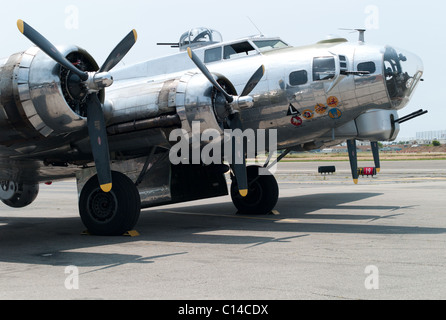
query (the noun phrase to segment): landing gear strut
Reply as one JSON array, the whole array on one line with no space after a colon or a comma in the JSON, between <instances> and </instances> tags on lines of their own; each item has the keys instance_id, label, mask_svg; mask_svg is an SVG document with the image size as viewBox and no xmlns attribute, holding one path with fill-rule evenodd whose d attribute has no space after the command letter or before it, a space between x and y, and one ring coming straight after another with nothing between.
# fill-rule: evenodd
<instances>
[{"instance_id":1,"label":"landing gear strut","mask_svg":"<svg viewBox=\"0 0 446 320\"><path fill-rule=\"evenodd\" d=\"M122 235L126 232L132 230L139 218L141 207L141 202L139 193L134 183L124 174L117 172L112 172L113 189L108 194L101 190L97 176L92 177L85 185L81 192L79 200L79 210L81 218L89 233L102 236L111 236Z\"/></svg>"},{"instance_id":2,"label":"landing gear strut","mask_svg":"<svg viewBox=\"0 0 446 320\"><path fill-rule=\"evenodd\" d=\"M234 204L237 209L239 214L254 215L262 215L270 213L273 210L277 203L279 195L279 190L277 182L273 175L259 175L259 171L260 167L254 166L249 166L247 169L248 185L248 194L246 197L242 197L239 192L236 179L232 179L231 190L231 197Z\"/></svg>"}]
</instances>

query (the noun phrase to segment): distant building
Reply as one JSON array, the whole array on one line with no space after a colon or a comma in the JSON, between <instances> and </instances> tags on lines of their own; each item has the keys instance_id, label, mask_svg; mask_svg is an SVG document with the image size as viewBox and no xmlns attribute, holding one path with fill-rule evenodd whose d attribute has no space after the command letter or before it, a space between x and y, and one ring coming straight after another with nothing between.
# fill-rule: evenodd
<instances>
[{"instance_id":1,"label":"distant building","mask_svg":"<svg viewBox=\"0 0 446 320\"><path fill-rule=\"evenodd\" d=\"M440 141L440 143L445 144L446 142L446 130L439 130L435 131L431 131L417 132L416 135L416 139L418 143L425 144L430 144L434 140Z\"/></svg>"}]
</instances>

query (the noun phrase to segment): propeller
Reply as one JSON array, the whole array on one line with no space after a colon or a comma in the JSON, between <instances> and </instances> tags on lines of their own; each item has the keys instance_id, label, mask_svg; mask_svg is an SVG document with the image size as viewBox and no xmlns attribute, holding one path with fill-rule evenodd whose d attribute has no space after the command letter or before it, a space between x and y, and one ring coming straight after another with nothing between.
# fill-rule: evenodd
<instances>
[{"instance_id":1,"label":"propeller","mask_svg":"<svg viewBox=\"0 0 446 320\"><path fill-rule=\"evenodd\" d=\"M17 25L20 32L50 57L61 65L68 69L79 76L84 82L89 78L88 74L77 68L60 53L57 48L38 32L24 21L19 19L17 22Z\"/></svg>"},{"instance_id":2,"label":"propeller","mask_svg":"<svg viewBox=\"0 0 446 320\"><path fill-rule=\"evenodd\" d=\"M239 192L242 197L246 197L248 193L248 183L247 174L245 153L246 149L245 144L241 135L236 135L232 144L232 156L231 167L236 178ZM239 129L243 131L242 128L243 127L240 112L236 112L231 117L229 125L232 131Z\"/></svg>"},{"instance_id":3,"label":"propeller","mask_svg":"<svg viewBox=\"0 0 446 320\"><path fill-rule=\"evenodd\" d=\"M378 142L374 142L376 141L372 142L371 141L371 146L374 162L376 170L377 173L381 172L380 171L380 162L379 151L379 147Z\"/></svg>"},{"instance_id":4,"label":"propeller","mask_svg":"<svg viewBox=\"0 0 446 320\"><path fill-rule=\"evenodd\" d=\"M113 84L113 77L108 72L118 64L130 50L136 42L137 38L137 32L133 30L120 42L110 54L103 65L98 72L85 72L77 68L60 53L54 45L32 27L22 20L18 20L17 25L20 32L50 57L62 66L67 69L80 78L81 84L87 89L89 94L87 98L87 123L93 155L101 188L105 192L110 192L112 188L112 183L108 142L103 109L102 105L97 95L98 92ZM77 82L79 80L71 76L72 81Z\"/></svg>"},{"instance_id":5,"label":"propeller","mask_svg":"<svg viewBox=\"0 0 446 320\"><path fill-rule=\"evenodd\" d=\"M93 155L101 188L105 192L110 192L112 188L112 181L110 165L110 160L108 142L104 117L101 103L96 94L92 94L87 97L87 104L88 112L87 123Z\"/></svg>"},{"instance_id":6,"label":"propeller","mask_svg":"<svg viewBox=\"0 0 446 320\"><path fill-rule=\"evenodd\" d=\"M215 79L206 66L200 59L191 49L192 48L188 47L187 50L189 56L194 63L197 67L212 84L215 88L217 90L224 95L228 103L233 103L234 99L234 97L226 92Z\"/></svg>"},{"instance_id":7,"label":"propeller","mask_svg":"<svg viewBox=\"0 0 446 320\"><path fill-rule=\"evenodd\" d=\"M358 173L357 154L356 140L352 139L354 140L347 140L348 153L350 162L351 169L353 180L355 184L358 184L359 175Z\"/></svg>"},{"instance_id":8,"label":"propeller","mask_svg":"<svg viewBox=\"0 0 446 320\"><path fill-rule=\"evenodd\" d=\"M219 92L226 98L226 108L229 115L226 119L226 122L229 128L233 130L239 129L243 131L243 125L240 113L240 109L249 108L253 106L254 100L249 95L263 77L265 72L265 68L262 64L249 80L246 85L240 96L235 96L230 94L219 84L203 62L200 59L192 50L190 47L187 51L190 58L198 68L215 88ZM239 192L242 197L246 197L248 193L248 184L245 153L246 147L242 138L236 138L235 143L232 143L232 162L231 167L237 181ZM236 154L238 150L239 154Z\"/></svg>"},{"instance_id":9,"label":"propeller","mask_svg":"<svg viewBox=\"0 0 446 320\"><path fill-rule=\"evenodd\" d=\"M131 30L127 36L118 44L110 54L98 72L107 72L113 69L124 57L130 50L137 41L137 33L135 29Z\"/></svg>"}]
</instances>

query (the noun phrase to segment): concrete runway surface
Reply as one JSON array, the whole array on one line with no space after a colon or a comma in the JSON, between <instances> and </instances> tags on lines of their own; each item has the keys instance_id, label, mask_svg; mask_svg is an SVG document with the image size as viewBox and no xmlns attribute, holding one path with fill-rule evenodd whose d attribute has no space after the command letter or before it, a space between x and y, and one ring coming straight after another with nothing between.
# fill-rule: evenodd
<instances>
[{"instance_id":1,"label":"concrete runway surface","mask_svg":"<svg viewBox=\"0 0 446 320\"><path fill-rule=\"evenodd\" d=\"M319 166L331 163L280 163L276 173L281 190L277 207L278 215L256 216L237 216L229 196L144 210L137 226L138 237L100 237L81 235L84 228L77 212L77 193L75 181L60 182L49 186L42 185L38 199L28 209L14 210L0 204L0 299L201 299L253 299L257 300L338 299L446 299L446 161L382 162L382 170L377 178L360 178L359 185L353 185L347 162L333 163L338 168L335 175L320 176L316 173Z\"/></svg>"}]
</instances>

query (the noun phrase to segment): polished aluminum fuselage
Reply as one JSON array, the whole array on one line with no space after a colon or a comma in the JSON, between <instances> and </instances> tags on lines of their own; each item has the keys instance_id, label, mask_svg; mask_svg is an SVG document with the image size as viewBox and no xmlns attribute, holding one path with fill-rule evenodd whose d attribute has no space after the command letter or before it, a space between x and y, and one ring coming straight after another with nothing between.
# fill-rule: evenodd
<instances>
[{"instance_id":1,"label":"polished aluminum fuselage","mask_svg":"<svg viewBox=\"0 0 446 320\"><path fill-rule=\"evenodd\" d=\"M396 117L395 106L391 103L386 87L383 58L385 48L361 43L350 43L343 39L334 39L309 46L295 48L291 47L214 62L206 64L210 71L218 77L225 76L233 85L239 94L252 74L261 64L265 66L266 73L251 95L254 99L254 107L242 111L244 128L256 129L277 130L279 149L292 148L298 149L306 146L328 144L336 144L341 140L352 138L376 140L394 140L399 130L398 123L390 132L380 124L366 128L362 127L362 132L358 132L354 119L371 110L387 110ZM212 107L211 92L211 85L189 60L185 52L115 71L114 78L126 84L121 88L114 87L109 93L119 101L120 92L135 81L140 81L154 86L167 81L176 82L172 90L169 103L174 106L182 121L182 128L190 133L192 121L200 121L203 130L220 127ZM336 77L321 81L312 81L313 57L335 56L336 64ZM339 55L346 56L347 70L358 71L355 67L364 62L373 62L376 67L375 73L368 75L340 75ZM290 74L297 70L305 70L309 80L304 84L294 86L290 84ZM301 114L305 111L312 111L308 116L300 116L299 125L291 123L293 118L289 113L290 105ZM202 59L206 49L225 45L220 44L194 50ZM339 101L336 105L328 106L328 99L334 97ZM340 114L334 117L328 112L333 108L338 109ZM323 105L327 108L323 111L314 110L317 105ZM113 112L108 112L110 119ZM397 109L405 106L400 104Z\"/></svg>"}]
</instances>

